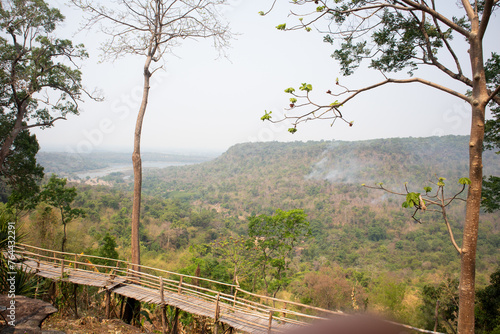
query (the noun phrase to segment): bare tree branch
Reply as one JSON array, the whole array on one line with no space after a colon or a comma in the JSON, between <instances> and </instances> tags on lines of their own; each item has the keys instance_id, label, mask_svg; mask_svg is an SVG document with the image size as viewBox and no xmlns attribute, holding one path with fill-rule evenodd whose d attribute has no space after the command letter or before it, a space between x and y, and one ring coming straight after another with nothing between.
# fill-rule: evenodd
<instances>
[{"instance_id":1,"label":"bare tree branch","mask_svg":"<svg viewBox=\"0 0 500 334\"><path fill-rule=\"evenodd\" d=\"M435 10L434 10L423 4L420 4L410 0L400 0L405 3L411 7L415 10L420 10L426 12L454 30L466 37L469 37L470 32L465 29ZM468 2L465 0L463 0L463 2Z\"/></svg>"},{"instance_id":2,"label":"bare tree branch","mask_svg":"<svg viewBox=\"0 0 500 334\"><path fill-rule=\"evenodd\" d=\"M473 21L476 14L469 1L465 0L461 0L461 2L465 10L468 17L471 22Z\"/></svg>"},{"instance_id":3,"label":"bare tree branch","mask_svg":"<svg viewBox=\"0 0 500 334\"><path fill-rule=\"evenodd\" d=\"M500 92L500 85L496 87L496 89L492 92L488 94L490 94L485 104L487 104L493 99L498 104L500 104L500 97L498 96L497 96Z\"/></svg>"},{"instance_id":4,"label":"bare tree branch","mask_svg":"<svg viewBox=\"0 0 500 334\"><path fill-rule=\"evenodd\" d=\"M483 12L482 16L478 33L478 37L482 40L487 27L491 16L494 3L494 1L492 0L485 0Z\"/></svg>"},{"instance_id":5,"label":"bare tree branch","mask_svg":"<svg viewBox=\"0 0 500 334\"><path fill-rule=\"evenodd\" d=\"M68 120L64 117L57 117L48 122L32 124L30 125L22 126L21 129L22 130L28 129L36 127L49 127L53 125L53 123L57 121L58 120Z\"/></svg>"}]
</instances>

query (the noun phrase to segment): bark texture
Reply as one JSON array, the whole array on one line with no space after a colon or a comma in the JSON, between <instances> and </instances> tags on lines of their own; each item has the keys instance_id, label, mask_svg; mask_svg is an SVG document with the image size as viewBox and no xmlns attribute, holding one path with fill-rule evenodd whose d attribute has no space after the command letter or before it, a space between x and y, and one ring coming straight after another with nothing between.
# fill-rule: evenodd
<instances>
[{"instance_id":1,"label":"bark texture","mask_svg":"<svg viewBox=\"0 0 500 334\"><path fill-rule=\"evenodd\" d=\"M488 97L484 68L482 44L482 35L478 34L479 22L476 13L472 26L472 32L470 38L470 47L469 51L473 76L473 85L471 101L472 109L472 117L469 150L469 176L471 183L468 193L466 208L466 216L463 234L461 261L461 269L459 295L458 334L474 334L475 275L477 242L480 208L482 185L483 169L482 160L485 117L485 109Z\"/></svg>"}]
</instances>

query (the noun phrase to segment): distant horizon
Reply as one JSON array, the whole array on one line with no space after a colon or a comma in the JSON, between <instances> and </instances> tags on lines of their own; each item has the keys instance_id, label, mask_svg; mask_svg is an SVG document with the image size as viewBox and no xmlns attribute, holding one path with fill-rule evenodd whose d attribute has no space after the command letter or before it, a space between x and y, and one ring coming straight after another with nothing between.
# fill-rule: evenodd
<instances>
[{"instance_id":1,"label":"distant horizon","mask_svg":"<svg viewBox=\"0 0 500 334\"><path fill-rule=\"evenodd\" d=\"M407 136L403 137L399 136L395 137L382 137L367 139L356 139L352 140L336 139L304 140L286 141L282 140L262 141L251 141L236 143L233 144L224 149L215 149L191 148L167 148L164 150L158 150L158 148L148 147L141 147L142 154L168 154L184 156L206 156L210 157L217 156L225 152L232 147L241 144L279 142L277 143L309 142L358 142L391 139L427 138L431 138L434 137L439 138L452 136L461 137L466 137L470 135L466 134L447 134L445 135L421 136ZM93 149L91 152L76 152L63 147L53 145L55 146L43 147L40 148L39 153L66 153L81 154L104 153L113 153L132 154L132 150L124 147L116 148Z\"/></svg>"}]
</instances>

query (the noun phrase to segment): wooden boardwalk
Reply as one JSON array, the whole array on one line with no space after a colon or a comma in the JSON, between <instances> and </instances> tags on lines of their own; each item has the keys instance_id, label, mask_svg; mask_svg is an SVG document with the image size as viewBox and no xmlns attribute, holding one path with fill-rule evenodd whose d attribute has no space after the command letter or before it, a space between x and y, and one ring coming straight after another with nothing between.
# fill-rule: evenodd
<instances>
[{"instance_id":1,"label":"wooden boardwalk","mask_svg":"<svg viewBox=\"0 0 500 334\"><path fill-rule=\"evenodd\" d=\"M294 302L259 295L243 290L239 286L144 266L140 266L140 271L132 270L133 266L129 262L79 254L58 252L22 244L16 248L17 266L42 277L57 281L63 281L101 288L109 294L114 293L127 297L131 297L145 303L152 303L162 306L169 305L190 313L211 318L241 332L255 334L287 332L291 329L306 325L314 320L329 318L333 316L346 316L341 312L336 312ZM434 332L401 325L409 329L425 333L434 333ZM97 263L113 264L113 266L98 264Z\"/></svg>"}]
</instances>

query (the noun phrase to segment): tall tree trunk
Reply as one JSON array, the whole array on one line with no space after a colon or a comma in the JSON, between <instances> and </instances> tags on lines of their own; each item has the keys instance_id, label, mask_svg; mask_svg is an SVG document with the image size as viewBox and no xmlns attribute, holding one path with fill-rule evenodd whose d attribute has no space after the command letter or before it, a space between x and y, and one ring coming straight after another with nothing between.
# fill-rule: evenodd
<instances>
[{"instance_id":1,"label":"tall tree trunk","mask_svg":"<svg viewBox=\"0 0 500 334\"><path fill-rule=\"evenodd\" d=\"M461 271L459 292L458 334L474 334L475 275L476 253L480 208L482 185L483 169L482 160L484 133L485 113L486 102L488 97L483 61L482 39L475 34L472 34L470 40L470 54L473 77L473 87L471 100L472 108L472 119L469 148L469 177L471 181L468 192L466 208L466 216L463 234L461 261ZM475 27L473 23L473 33Z\"/></svg>"},{"instance_id":2,"label":"tall tree trunk","mask_svg":"<svg viewBox=\"0 0 500 334\"><path fill-rule=\"evenodd\" d=\"M143 96L136 123L136 126L134 136L134 149L132 157L134 176L134 189L133 198L132 221L131 248L133 269L139 272L140 268L140 245L139 240L140 212L141 202L142 180L142 165L140 148L142 127L143 121L147 106L150 86L150 80L151 74L149 70L149 67L151 63L152 57L148 55L144 67L144 79Z\"/></svg>"},{"instance_id":3,"label":"tall tree trunk","mask_svg":"<svg viewBox=\"0 0 500 334\"><path fill-rule=\"evenodd\" d=\"M132 259L131 260L133 270L140 271L140 239L139 235L140 217L141 198L142 186L142 165L140 149L142 126L145 113L148 101L149 94L151 73L149 69L152 60L152 56L148 56L144 65L144 77L143 96L141 105L138 114L134 136L134 149L132 157L134 176L134 185L133 202L132 215L131 248ZM140 305L139 301L133 298L128 298L123 320L127 323L133 322L138 323L139 319Z\"/></svg>"}]
</instances>

